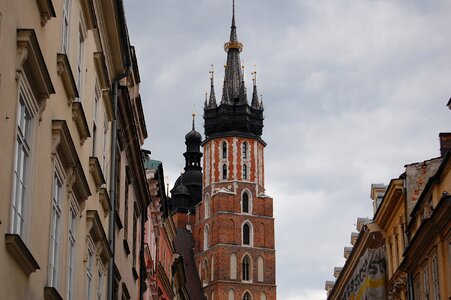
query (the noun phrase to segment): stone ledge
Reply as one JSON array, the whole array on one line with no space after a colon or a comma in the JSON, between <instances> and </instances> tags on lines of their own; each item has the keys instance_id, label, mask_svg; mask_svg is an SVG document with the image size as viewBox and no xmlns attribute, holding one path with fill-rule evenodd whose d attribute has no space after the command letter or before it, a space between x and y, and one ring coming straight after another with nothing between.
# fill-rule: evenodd
<instances>
[{"instance_id":1,"label":"stone ledge","mask_svg":"<svg viewBox=\"0 0 451 300\"><path fill-rule=\"evenodd\" d=\"M40 268L37 262L23 241L21 237L17 234L5 234L5 239L6 247L8 251L14 258L26 275L29 276L33 272Z\"/></svg>"}]
</instances>

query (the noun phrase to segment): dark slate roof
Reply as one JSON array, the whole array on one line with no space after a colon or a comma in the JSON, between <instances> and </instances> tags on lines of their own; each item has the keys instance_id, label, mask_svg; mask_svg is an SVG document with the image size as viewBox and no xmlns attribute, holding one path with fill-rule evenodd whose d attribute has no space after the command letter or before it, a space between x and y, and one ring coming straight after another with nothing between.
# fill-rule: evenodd
<instances>
[{"instance_id":1,"label":"dark slate roof","mask_svg":"<svg viewBox=\"0 0 451 300\"><path fill-rule=\"evenodd\" d=\"M199 277L195 263L193 250L194 248L194 241L191 232L184 228L178 228L176 234L174 242L176 252L183 257L186 281L185 286L191 300L199 300L204 299L202 292L201 281Z\"/></svg>"},{"instance_id":2,"label":"dark slate roof","mask_svg":"<svg viewBox=\"0 0 451 300\"><path fill-rule=\"evenodd\" d=\"M211 85L210 100L204 109L205 131L205 135L207 139L211 137L233 131L237 131L249 136L257 138L262 135L263 123L263 106L259 99L255 79L254 82L254 89L250 106L247 100L247 93L240 58L240 53L244 46L237 40L237 28L235 22L235 13L233 9L232 23L229 41L225 43L224 48L227 53L227 62L225 68L222 99L219 106L216 106L216 100L212 101L212 96L215 100L213 85L213 75L211 78L212 82Z\"/></svg>"}]
</instances>

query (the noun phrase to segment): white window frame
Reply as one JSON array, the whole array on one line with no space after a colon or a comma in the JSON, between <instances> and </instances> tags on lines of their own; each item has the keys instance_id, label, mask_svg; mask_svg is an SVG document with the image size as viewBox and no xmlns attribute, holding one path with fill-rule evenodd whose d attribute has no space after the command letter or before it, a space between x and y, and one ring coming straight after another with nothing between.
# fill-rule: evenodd
<instances>
[{"instance_id":1,"label":"white window frame","mask_svg":"<svg viewBox=\"0 0 451 300\"><path fill-rule=\"evenodd\" d=\"M244 189L241 194L241 213L246 214L252 214L253 204L252 206L253 202L252 194L248 189ZM243 207L243 200L244 194L247 194L248 200L248 212L244 212Z\"/></svg>"},{"instance_id":2,"label":"white window frame","mask_svg":"<svg viewBox=\"0 0 451 300\"><path fill-rule=\"evenodd\" d=\"M65 192L64 187L65 177L61 163L58 156L56 156L52 183L52 205L50 227L49 263L48 276L48 286L58 288L60 273L61 235L62 225L62 218Z\"/></svg>"},{"instance_id":3,"label":"white window frame","mask_svg":"<svg viewBox=\"0 0 451 300\"><path fill-rule=\"evenodd\" d=\"M253 247L254 241L253 242L254 236L254 231L253 224L248 220L247 220L243 222L241 226L241 240L242 246L249 247ZM244 241L244 225L246 225L246 223L249 227L249 244L245 244Z\"/></svg>"},{"instance_id":4,"label":"white window frame","mask_svg":"<svg viewBox=\"0 0 451 300\"><path fill-rule=\"evenodd\" d=\"M84 62L85 42L87 35L86 28L84 22L83 15L84 14L80 13L80 21L78 34L77 49L77 54L76 77L76 81L79 97L76 101L81 101L83 97L82 96L84 73Z\"/></svg>"},{"instance_id":5,"label":"white window frame","mask_svg":"<svg viewBox=\"0 0 451 300\"><path fill-rule=\"evenodd\" d=\"M97 300L101 300L103 299L104 289L104 267L100 260L98 260L97 265Z\"/></svg>"},{"instance_id":6,"label":"white window frame","mask_svg":"<svg viewBox=\"0 0 451 300\"><path fill-rule=\"evenodd\" d=\"M76 243L77 221L78 217L79 207L75 198L72 193L70 197L69 214L68 239L68 263L67 272L68 276L67 283L67 299L70 300L74 299L74 283L75 271Z\"/></svg>"},{"instance_id":7,"label":"white window frame","mask_svg":"<svg viewBox=\"0 0 451 300\"><path fill-rule=\"evenodd\" d=\"M18 92L17 96L18 102L16 126L16 135L14 161L14 171L11 206L11 215L10 232L14 234L18 234L23 240L27 240L28 222L28 215L32 192L31 175L33 172L33 154L35 123L35 118L37 111L37 102L24 74L19 77L18 84Z\"/></svg>"},{"instance_id":8,"label":"white window frame","mask_svg":"<svg viewBox=\"0 0 451 300\"><path fill-rule=\"evenodd\" d=\"M69 46L70 38L69 40L70 32L70 22L71 0L64 0L63 4L62 21L61 45L61 52L65 54L69 53Z\"/></svg>"},{"instance_id":9,"label":"white window frame","mask_svg":"<svg viewBox=\"0 0 451 300\"><path fill-rule=\"evenodd\" d=\"M241 272L242 272L241 276L241 280L244 282L252 282L253 274L252 275L253 265L252 258L247 252L243 257L241 261ZM248 267L247 271L248 273L246 277L245 274L244 269L245 271L244 262L247 257L248 259ZM244 279L247 277L248 277L248 279Z\"/></svg>"},{"instance_id":10,"label":"white window frame","mask_svg":"<svg viewBox=\"0 0 451 300\"><path fill-rule=\"evenodd\" d=\"M432 259L432 280L434 295L434 299L436 300L440 300L440 290L439 279L438 264L437 257L435 254Z\"/></svg>"},{"instance_id":11,"label":"white window frame","mask_svg":"<svg viewBox=\"0 0 451 300\"><path fill-rule=\"evenodd\" d=\"M93 117L93 124L92 145L92 155L93 157L97 157L98 139L97 134L98 136L98 121L99 103L101 96L101 92L98 80L96 77L95 84L95 94L94 98Z\"/></svg>"},{"instance_id":12,"label":"white window frame","mask_svg":"<svg viewBox=\"0 0 451 300\"><path fill-rule=\"evenodd\" d=\"M86 268L86 282L85 299L87 300L91 300L92 298L93 276L94 266L96 254L95 253L95 249L93 241L89 238L88 237L87 245L87 249Z\"/></svg>"}]
</instances>

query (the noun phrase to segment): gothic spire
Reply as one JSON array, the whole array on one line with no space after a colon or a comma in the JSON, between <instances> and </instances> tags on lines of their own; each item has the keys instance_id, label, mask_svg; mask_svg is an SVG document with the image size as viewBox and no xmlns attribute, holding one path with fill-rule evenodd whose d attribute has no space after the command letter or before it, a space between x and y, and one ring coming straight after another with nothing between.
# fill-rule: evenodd
<instances>
[{"instance_id":1,"label":"gothic spire","mask_svg":"<svg viewBox=\"0 0 451 300\"><path fill-rule=\"evenodd\" d=\"M257 83L256 85L257 77L257 73L255 70L252 74L253 76L252 81L253 79L253 92L251 106L254 108L260 108L259 97L258 99Z\"/></svg>"},{"instance_id":2,"label":"gothic spire","mask_svg":"<svg viewBox=\"0 0 451 300\"><path fill-rule=\"evenodd\" d=\"M210 77L211 85L210 96L208 106L208 108L216 108L217 106L215 94L214 89L214 73L213 66L212 64L212 69L210 72Z\"/></svg>"},{"instance_id":3,"label":"gothic spire","mask_svg":"<svg viewBox=\"0 0 451 300\"><path fill-rule=\"evenodd\" d=\"M233 9L231 31L230 36L230 40L224 44L224 49L227 53L227 61L224 80L227 81L225 85L227 88L229 99L230 102L235 103L239 101L240 91L240 86L243 80L240 68L241 68L240 57L239 53L243 50L243 44L238 41L237 36L235 20L235 4L233 0Z\"/></svg>"}]
</instances>

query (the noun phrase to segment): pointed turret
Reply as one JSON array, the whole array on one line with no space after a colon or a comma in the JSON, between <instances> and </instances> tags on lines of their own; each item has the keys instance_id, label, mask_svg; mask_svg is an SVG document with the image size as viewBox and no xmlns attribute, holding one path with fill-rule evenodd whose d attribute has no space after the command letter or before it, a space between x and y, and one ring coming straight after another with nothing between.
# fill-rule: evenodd
<instances>
[{"instance_id":1,"label":"pointed turret","mask_svg":"<svg viewBox=\"0 0 451 300\"><path fill-rule=\"evenodd\" d=\"M255 70L252 74L253 76L252 81L253 79L253 90L251 106L252 108L259 109L260 107L260 105L258 95L256 80L257 80L257 73Z\"/></svg>"},{"instance_id":2,"label":"pointed turret","mask_svg":"<svg viewBox=\"0 0 451 300\"><path fill-rule=\"evenodd\" d=\"M213 64L212 67L212 71L210 71L211 76L210 77L211 83L210 96L208 106L208 108L216 108L217 106L215 94L214 87L214 75Z\"/></svg>"}]
</instances>

